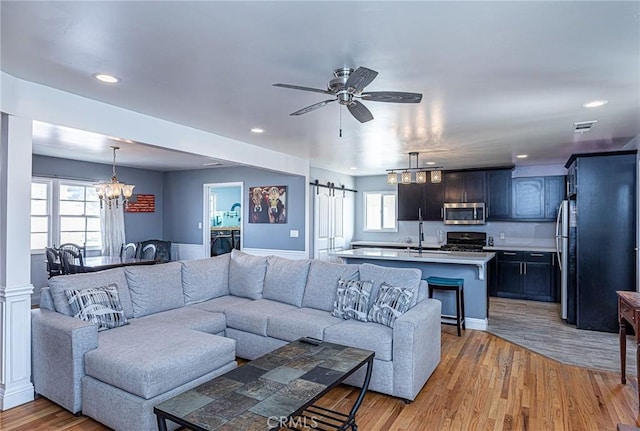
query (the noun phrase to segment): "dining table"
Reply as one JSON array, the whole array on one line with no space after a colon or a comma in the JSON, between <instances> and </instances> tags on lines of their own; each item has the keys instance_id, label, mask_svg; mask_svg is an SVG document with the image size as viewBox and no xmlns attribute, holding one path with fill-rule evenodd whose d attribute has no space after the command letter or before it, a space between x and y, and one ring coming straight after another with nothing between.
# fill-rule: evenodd
<instances>
[{"instance_id":1,"label":"dining table","mask_svg":"<svg viewBox=\"0 0 640 431\"><path fill-rule=\"evenodd\" d=\"M118 267L138 265L151 265L157 262L153 259L131 258L122 258L118 256L93 256L84 258L84 272L92 272L104 270ZM80 266L78 264L76 269L80 270Z\"/></svg>"}]
</instances>

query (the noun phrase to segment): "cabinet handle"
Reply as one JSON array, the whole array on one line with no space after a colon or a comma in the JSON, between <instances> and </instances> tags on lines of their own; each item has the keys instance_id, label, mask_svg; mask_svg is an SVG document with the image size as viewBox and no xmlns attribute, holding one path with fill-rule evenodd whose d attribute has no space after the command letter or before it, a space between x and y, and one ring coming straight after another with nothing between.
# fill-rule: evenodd
<instances>
[{"instance_id":1,"label":"cabinet handle","mask_svg":"<svg viewBox=\"0 0 640 431\"><path fill-rule=\"evenodd\" d=\"M525 262L523 263L524 271L524 275L528 274L527 273L527 263Z\"/></svg>"},{"instance_id":2,"label":"cabinet handle","mask_svg":"<svg viewBox=\"0 0 640 431\"><path fill-rule=\"evenodd\" d=\"M523 273L522 266L522 262L520 262L519 265L519 274L522 275Z\"/></svg>"},{"instance_id":3,"label":"cabinet handle","mask_svg":"<svg viewBox=\"0 0 640 431\"><path fill-rule=\"evenodd\" d=\"M444 210L442 206L440 209L441 218L444 219Z\"/></svg>"},{"instance_id":4,"label":"cabinet handle","mask_svg":"<svg viewBox=\"0 0 640 431\"><path fill-rule=\"evenodd\" d=\"M509 252L503 251L505 252L501 252L505 255L515 256L517 254L514 252Z\"/></svg>"},{"instance_id":5,"label":"cabinet handle","mask_svg":"<svg viewBox=\"0 0 640 431\"><path fill-rule=\"evenodd\" d=\"M542 257L545 255L541 253L530 253L530 256L535 257Z\"/></svg>"}]
</instances>

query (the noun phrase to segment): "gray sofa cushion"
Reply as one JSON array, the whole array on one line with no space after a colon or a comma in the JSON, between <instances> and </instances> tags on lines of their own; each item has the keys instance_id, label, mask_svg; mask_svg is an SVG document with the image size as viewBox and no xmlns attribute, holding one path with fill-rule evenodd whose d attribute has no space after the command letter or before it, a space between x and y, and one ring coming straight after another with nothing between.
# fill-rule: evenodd
<instances>
[{"instance_id":1,"label":"gray sofa cushion","mask_svg":"<svg viewBox=\"0 0 640 431\"><path fill-rule=\"evenodd\" d=\"M229 264L230 256L228 253L222 255L205 259L182 261L182 282L185 300L185 304L192 304L229 294L228 279L229 281Z\"/></svg>"},{"instance_id":2,"label":"gray sofa cushion","mask_svg":"<svg viewBox=\"0 0 640 431\"><path fill-rule=\"evenodd\" d=\"M393 329L380 324L368 322L366 323L355 320L342 320L340 323L327 327L324 332L324 341L375 351L375 358L381 360L388 361L392 360L393 354Z\"/></svg>"},{"instance_id":3,"label":"gray sofa cushion","mask_svg":"<svg viewBox=\"0 0 640 431\"><path fill-rule=\"evenodd\" d=\"M359 271L361 280L373 280L374 284L371 293L371 301L370 305L377 296L380 287L383 282L394 286L413 289L417 292L422 276L422 271L415 268L396 268L379 266L371 264L365 263L360 265ZM411 307L416 304L418 295L414 295L412 299Z\"/></svg>"},{"instance_id":4,"label":"gray sofa cushion","mask_svg":"<svg viewBox=\"0 0 640 431\"><path fill-rule=\"evenodd\" d=\"M230 339L198 331L167 326L161 328L139 327L134 324L99 333L99 347L85 354L85 366L87 375L146 399L151 398L197 378L235 360L235 342Z\"/></svg>"},{"instance_id":5,"label":"gray sofa cushion","mask_svg":"<svg viewBox=\"0 0 640 431\"><path fill-rule=\"evenodd\" d=\"M216 313L190 307L183 307L149 315L139 318L132 319L131 324L135 326L141 327L145 326L150 327L162 327L169 326L186 329L191 329L213 334L218 334L226 329L226 319L223 313Z\"/></svg>"},{"instance_id":6,"label":"gray sofa cushion","mask_svg":"<svg viewBox=\"0 0 640 431\"><path fill-rule=\"evenodd\" d=\"M289 341L293 341L299 338L308 336L319 339L324 339L324 329L344 320L334 317L327 311L310 308L299 308L288 312L270 316L267 325L267 335L274 338Z\"/></svg>"},{"instance_id":7,"label":"gray sofa cushion","mask_svg":"<svg viewBox=\"0 0 640 431\"><path fill-rule=\"evenodd\" d=\"M249 298L250 299L261 299L263 296L263 288L267 265L267 257L257 256L253 256L233 249L231 253L229 272L229 290L231 295Z\"/></svg>"},{"instance_id":8,"label":"gray sofa cushion","mask_svg":"<svg viewBox=\"0 0 640 431\"><path fill-rule=\"evenodd\" d=\"M346 280L353 279L358 279L359 269L359 265L348 265L328 262L315 259L311 261L308 277L302 302L303 307L313 308L326 311L333 311L334 302L336 298L336 292L338 285L338 280L342 278Z\"/></svg>"},{"instance_id":9,"label":"gray sofa cushion","mask_svg":"<svg viewBox=\"0 0 640 431\"><path fill-rule=\"evenodd\" d=\"M48 280L50 291L53 298L54 306L56 311L67 316L73 316L64 291L69 289L73 289L77 290L105 286L114 283L117 285L119 298L126 316L128 319L134 317L133 307L123 267L97 272L60 276L54 277Z\"/></svg>"},{"instance_id":10,"label":"gray sofa cushion","mask_svg":"<svg viewBox=\"0 0 640 431\"><path fill-rule=\"evenodd\" d=\"M291 305L265 299L260 299L239 307L230 308L225 311L228 327L262 336L267 336L267 326L268 318L273 315L279 315L286 312L291 311L297 308Z\"/></svg>"},{"instance_id":11,"label":"gray sofa cushion","mask_svg":"<svg viewBox=\"0 0 640 431\"><path fill-rule=\"evenodd\" d=\"M229 295L190 305L189 307L207 311L212 312L224 313L227 309L241 307L245 305L253 302L254 301L247 298Z\"/></svg>"},{"instance_id":12,"label":"gray sofa cushion","mask_svg":"<svg viewBox=\"0 0 640 431\"><path fill-rule=\"evenodd\" d=\"M185 306L181 277L181 262L171 262L167 263L147 266L129 267L124 268L131 295L131 299L133 304L134 317L139 317L167 310Z\"/></svg>"},{"instance_id":13,"label":"gray sofa cushion","mask_svg":"<svg viewBox=\"0 0 640 431\"><path fill-rule=\"evenodd\" d=\"M270 256L267 260L267 268L264 283L263 298L277 301L301 307L310 265L310 260L305 259L297 260L284 259L276 256Z\"/></svg>"}]
</instances>

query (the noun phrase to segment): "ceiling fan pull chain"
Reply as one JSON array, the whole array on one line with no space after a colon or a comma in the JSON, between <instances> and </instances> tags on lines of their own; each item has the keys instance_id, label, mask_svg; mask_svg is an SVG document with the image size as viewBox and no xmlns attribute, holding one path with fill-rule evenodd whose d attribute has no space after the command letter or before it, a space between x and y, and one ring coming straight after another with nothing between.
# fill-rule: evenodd
<instances>
[{"instance_id":1,"label":"ceiling fan pull chain","mask_svg":"<svg viewBox=\"0 0 640 431\"><path fill-rule=\"evenodd\" d=\"M340 105L339 110L339 137L342 138L342 105Z\"/></svg>"}]
</instances>

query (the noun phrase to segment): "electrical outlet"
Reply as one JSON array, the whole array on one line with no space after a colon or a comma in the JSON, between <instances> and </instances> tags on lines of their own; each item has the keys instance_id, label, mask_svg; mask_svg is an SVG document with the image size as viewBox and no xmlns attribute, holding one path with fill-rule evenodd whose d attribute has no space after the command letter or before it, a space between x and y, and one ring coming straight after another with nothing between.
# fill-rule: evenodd
<instances>
[{"instance_id":1,"label":"electrical outlet","mask_svg":"<svg viewBox=\"0 0 640 431\"><path fill-rule=\"evenodd\" d=\"M297 230L290 230L290 236L291 238L295 238L299 237L299 231Z\"/></svg>"},{"instance_id":2,"label":"electrical outlet","mask_svg":"<svg viewBox=\"0 0 640 431\"><path fill-rule=\"evenodd\" d=\"M202 229L202 222L198 222L198 229Z\"/></svg>"},{"instance_id":3,"label":"electrical outlet","mask_svg":"<svg viewBox=\"0 0 640 431\"><path fill-rule=\"evenodd\" d=\"M502 240L506 239L505 238L505 234L504 232L500 232L499 234L499 238Z\"/></svg>"}]
</instances>

